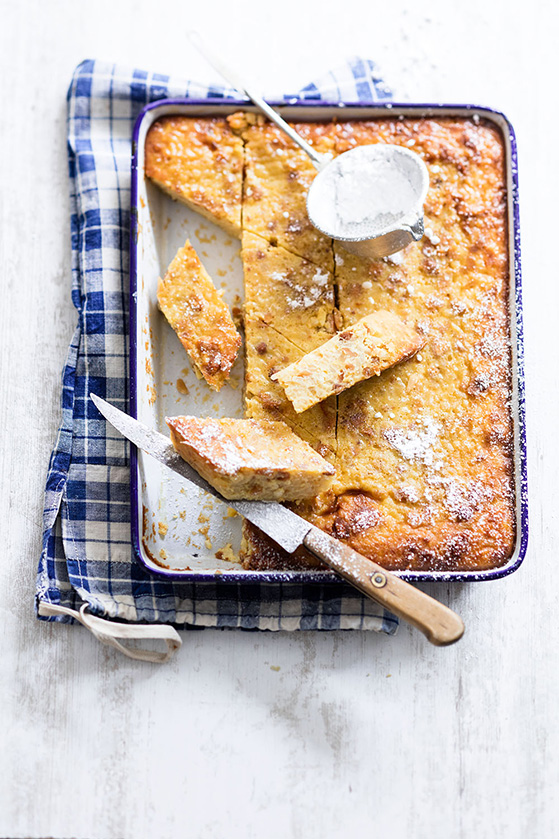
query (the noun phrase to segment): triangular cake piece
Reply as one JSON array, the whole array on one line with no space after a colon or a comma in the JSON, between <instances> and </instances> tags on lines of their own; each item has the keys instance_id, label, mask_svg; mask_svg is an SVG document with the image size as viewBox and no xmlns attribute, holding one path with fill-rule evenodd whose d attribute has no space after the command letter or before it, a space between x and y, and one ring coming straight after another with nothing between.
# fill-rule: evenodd
<instances>
[{"instance_id":1,"label":"triangular cake piece","mask_svg":"<svg viewBox=\"0 0 559 839\"><path fill-rule=\"evenodd\" d=\"M159 280L157 296L159 307L178 336L195 367L214 390L219 390L227 379L241 344L241 338L236 329L227 306L219 294L188 239L184 247L179 250L169 267L164 278Z\"/></svg>"}]
</instances>

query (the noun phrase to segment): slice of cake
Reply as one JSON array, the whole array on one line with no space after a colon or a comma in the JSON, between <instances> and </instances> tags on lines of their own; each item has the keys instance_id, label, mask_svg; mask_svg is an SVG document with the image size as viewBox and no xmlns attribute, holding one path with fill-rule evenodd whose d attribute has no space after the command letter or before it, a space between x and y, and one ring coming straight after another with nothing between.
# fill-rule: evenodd
<instances>
[{"instance_id":1,"label":"slice of cake","mask_svg":"<svg viewBox=\"0 0 559 839\"><path fill-rule=\"evenodd\" d=\"M378 375L384 370L410 358L425 344L425 340L402 320L390 312L381 310L372 313L336 335L320 347L305 355L298 361L272 375L272 379L280 383L297 413L302 412L331 396L337 394L359 382Z\"/></svg>"},{"instance_id":2,"label":"slice of cake","mask_svg":"<svg viewBox=\"0 0 559 839\"><path fill-rule=\"evenodd\" d=\"M158 120L150 127L145 143L145 173L150 179L174 198L183 202L200 214L219 225L232 235L240 237L243 169L243 141L231 128L226 118L168 116Z\"/></svg>"},{"instance_id":3,"label":"slice of cake","mask_svg":"<svg viewBox=\"0 0 559 839\"><path fill-rule=\"evenodd\" d=\"M227 306L221 298L188 239L185 246L179 250L169 267L163 280L159 280L157 296L159 307L176 333L196 368L214 390L219 390L228 377L242 341L236 329Z\"/></svg>"},{"instance_id":4,"label":"slice of cake","mask_svg":"<svg viewBox=\"0 0 559 839\"><path fill-rule=\"evenodd\" d=\"M175 449L206 480L226 498L271 501L285 501L313 497L327 488L335 471L333 467L283 423L264 420L202 418L186 416L166 419Z\"/></svg>"},{"instance_id":5,"label":"slice of cake","mask_svg":"<svg viewBox=\"0 0 559 839\"><path fill-rule=\"evenodd\" d=\"M242 254L245 282L245 337L246 355L245 394L247 415L254 418L283 420L329 460L336 448L336 399L327 400L304 414L297 415L280 385L272 380L272 375L326 342L334 333L334 279L331 273L279 246L273 246L257 235L244 232Z\"/></svg>"}]
</instances>

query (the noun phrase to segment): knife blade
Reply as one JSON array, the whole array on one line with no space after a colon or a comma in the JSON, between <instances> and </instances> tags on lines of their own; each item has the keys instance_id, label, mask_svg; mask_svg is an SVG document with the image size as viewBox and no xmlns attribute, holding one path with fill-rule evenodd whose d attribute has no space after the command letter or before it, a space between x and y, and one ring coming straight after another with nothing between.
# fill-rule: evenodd
<instances>
[{"instance_id":1,"label":"knife blade","mask_svg":"<svg viewBox=\"0 0 559 839\"><path fill-rule=\"evenodd\" d=\"M277 502L234 500L226 499L204 479L177 453L169 439L157 431L149 427L92 393L91 398L100 413L125 437L139 448L149 454L185 479L229 506L264 532L290 554L302 545L312 526L299 516Z\"/></svg>"},{"instance_id":2,"label":"knife blade","mask_svg":"<svg viewBox=\"0 0 559 839\"><path fill-rule=\"evenodd\" d=\"M379 603L423 632L429 641L438 646L446 646L459 640L465 630L461 618L447 607L384 569L379 565L303 519L277 502L267 502L226 499L197 473L175 450L168 438L118 409L94 394L89 395L99 411L118 431L135 445L161 462L185 479L234 509L269 536L290 554L302 545L364 594Z\"/></svg>"}]
</instances>

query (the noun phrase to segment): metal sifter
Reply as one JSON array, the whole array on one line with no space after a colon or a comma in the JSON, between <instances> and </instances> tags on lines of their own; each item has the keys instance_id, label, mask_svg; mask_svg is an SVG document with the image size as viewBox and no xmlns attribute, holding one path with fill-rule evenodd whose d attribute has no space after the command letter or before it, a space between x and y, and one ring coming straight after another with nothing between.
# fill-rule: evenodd
<instances>
[{"instance_id":1,"label":"metal sifter","mask_svg":"<svg viewBox=\"0 0 559 839\"><path fill-rule=\"evenodd\" d=\"M290 126L260 95L249 89L241 79L215 55L211 54L197 32L189 32L189 39L220 75L245 95L300 148L306 153L319 173L312 183L307 196L307 208L310 221L321 232L338 242L348 251L369 259L380 258L397 252L423 236L423 205L429 185L429 175L426 165L418 154L401 146L379 143L358 147L345 152L335 158L328 154L319 153Z\"/></svg>"}]
</instances>

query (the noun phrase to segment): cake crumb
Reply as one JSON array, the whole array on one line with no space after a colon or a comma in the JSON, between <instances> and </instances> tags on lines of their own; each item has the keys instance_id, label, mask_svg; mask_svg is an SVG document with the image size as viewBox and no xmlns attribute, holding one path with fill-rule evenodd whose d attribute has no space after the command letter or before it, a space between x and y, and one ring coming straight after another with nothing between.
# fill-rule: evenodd
<instances>
[{"instance_id":1,"label":"cake crumb","mask_svg":"<svg viewBox=\"0 0 559 839\"><path fill-rule=\"evenodd\" d=\"M233 550L231 543L227 543L224 547L218 550L215 554L216 558L221 560L226 561L233 563L238 564L240 563L240 559Z\"/></svg>"}]
</instances>

